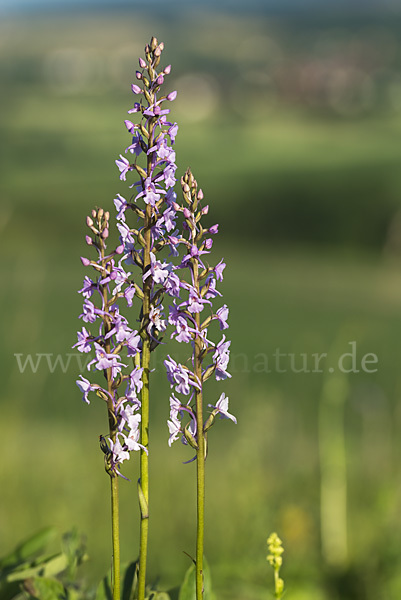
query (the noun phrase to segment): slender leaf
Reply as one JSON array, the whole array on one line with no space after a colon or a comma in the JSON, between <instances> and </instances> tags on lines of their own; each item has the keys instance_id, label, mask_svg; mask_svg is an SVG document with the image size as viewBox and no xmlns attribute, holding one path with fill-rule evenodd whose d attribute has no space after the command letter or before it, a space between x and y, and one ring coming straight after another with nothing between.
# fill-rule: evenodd
<instances>
[{"instance_id":1,"label":"slender leaf","mask_svg":"<svg viewBox=\"0 0 401 600\"><path fill-rule=\"evenodd\" d=\"M122 600L133 600L137 584L137 561L132 562L122 565L121 570L121 580ZM95 600L112 600L112 594L111 571L109 571L107 575L102 579L97 588Z\"/></svg>"},{"instance_id":2,"label":"slender leaf","mask_svg":"<svg viewBox=\"0 0 401 600\"><path fill-rule=\"evenodd\" d=\"M178 600L196 600L196 571L195 566L193 563L187 571L184 577L184 580L179 590ZM204 600L214 600L214 596L212 592L211 583L210 570L205 558L204 559L203 565L204 585L204 592L203 596Z\"/></svg>"},{"instance_id":3,"label":"slender leaf","mask_svg":"<svg viewBox=\"0 0 401 600\"><path fill-rule=\"evenodd\" d=\"M34 566L23 569L19 569L8 574L6 577L6 582L21 581L34 577L51 577L59 574L67 568L68 564L68 557L63 553L51 557L44 562L41 562Z\"/></svg>"},{"instance_id":4,"label":"slender leaf","mask_svg":"<svg viewBox=\"0 0 401 600\"><path fill-rule=\"evenodd\" d=\"M126 567L124 565L121 571L121 582L122 596L122 600L132 600L135 591L137 586L138 567L138 563L136 561L128 564Z\"/></svg>"},{"instance_id":5,"label":"slender leaf","mask_svg":"<svg viewBox=\"0 0 401 600\"><path fill-rule=\"evenodd\" d=\"M98 586L96 592L95 600L112 600L112 595L111 574L110 570L107 575L103 577Z\"/></svg>"}]
</instances>

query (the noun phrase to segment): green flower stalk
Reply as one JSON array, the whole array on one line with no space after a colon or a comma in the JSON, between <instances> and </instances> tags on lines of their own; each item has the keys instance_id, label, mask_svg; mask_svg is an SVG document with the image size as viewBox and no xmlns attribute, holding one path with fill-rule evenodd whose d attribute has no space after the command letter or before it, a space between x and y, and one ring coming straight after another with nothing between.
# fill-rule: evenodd
<instances>
[{"instance_id":1,"label":"green flower stalk","mask_svg":"<svg viewBox=\"0 0 401 600\"><path fill-rule=\"evenodd\" d=\"M228 309L225 304L214 313L211 301L222 294L216 290L216 282L222 280L225 264L222 260L214 267L209 266L203 257L209 254L213 243L210 235L215 235L218 231L218 225L207 228L202 227L201 219L208 211L208 206L203 206L203 192L199 189L192 172L188 169L181 181L184 206L174 203L175 210L183 214L182 235L175 237L176 244L184 247L185 254L176 271L182 272L179 281L180 293L179 298L174 298L170 307L169 322L175 329L171 336L178 342L190 344L192 368L178 363L169 355L165 362L168 379L174 392L170 396L169 445L181 437L181 441L196 451L195 457L189 461L196 460L197 500L196 577L196 599L201 600L203 596L204 508L205 510L205 464L208 448L208 431L213 424L217 415L236 421L235 417L228 412L228 399L223 392L215 405L207 405L212 409L206 416L203 401L203 385L213 374L218 381L232 376L227 372L230 342L225 340L225 336L217 343L210 340L208 330L213 328L213 322L218 323L220 331L227 329Z\"/></svg>"},{"instance_id":2,"label":"green flower stalk","mask_svg":"<svg viewBox=\"0 0 401 600\"><path fill-rule=\"evenodd\" d=\"M278 537L277 533L272 533L267 540L268 547L269 553L267 556L267 560L273 568L274 572L274 577L275 597L277 600L281 600L284 593L284 582L282 578L280 578L280 570L283 562L282 555L284 552L281 539Z\"/></svg>"},{"instance_id":3,"label":"green flower stalk","mask_svg":"<svg viewBox=\"0 0 401 600\"><path fill-rule=\"evenodd\" d=\"M80 258L84 266L92 266L97 274L96 278L85 277L84 286L80 291L85 298L83 312L80 317L88 324L100 321L98 335L93 335L84 328L78 334L78 341L76 345L81 352L95 351L95 357L88 365L88 370L93 366L95 371L102 371L106 382L104 387L91 383L81 376L77 383L83 393L83 399L89 404L88 393L93 392L106 403L109 423L109 445L104 437L100 435L100 446L105 455L105 469L110 478L111 488L112 536L112 553L113 569L112 590L113 600L120 600L120 559L119 536L119 503L118 484L119 466L124 454L128 455L128 448L133 449L128 440L124 452L119 439L120 428L124 428L133 441L137 436L137 423L134 418L129 427L124 420L124 411L132 410L132 406L124 405L124 400L118 401L118 387L134 375L122 375L122 369L127 366L121 362L120 355L124 348L128 353L137 351L139 338L123 321L116 304L116 295L110 292L110 282L118 276L114 259L122 254L123 246L119 246L111 253L106 253L106 241L109 237L110 217L109 213L100 208L92 211L86 222L92 236L86 236L87 244L95 248L98 255L98 261ZM116 327L123 327L124 337L116 335ZM98 299L99 309L89 298L95 295Z\"/></svg>"},{"instance_id":4,"label":"green flower stalk","mask_svg":"<svg viewBox=\"0 0 401 600\"><path fill-rule=\"evenodd\" d=\"M132 138L132 144L125 149L136 157L131 164L122 154L116 164L120 171L120 179L125 180L128 172L134 171L140 179L129 187L136 187L137 193L128 201L119 194L116 200L121 238L125 248L125 257L128 264L135 264L142 270L141 283L139 289L142 305L140 315L140 334L142 342L140 357L142 373L140 442L142 447L140 458L140 478L138 484L138 493L141 517L138 586L138 600L144 600L145 596L149 511L149 477L148 456L149 434L149 381L151 352L159 345L166 327L163 312L162 300L165 292L174 295L178 283L171 264L157 259L157 254L170 244L168 233L174 228L175 211L173 205L176 196L173 190L175 182L175 153L171 148L177 132L177 124L169 122L165 116L171 111L163 107L163 103L174 101L176 92L163 95L161 91L165 78L171 71L170 65L158 71L164 45L152 37L151 42L145 46L145 59L139 58L140 70L136 71L137 83L131 85L132 92L139 99L128 113L140 116L138 124L125 119L125 125ZM126 223L127 208L131 210L142 224L131 228ZM136 202L141 199L145 205L142 210Z\"/></svg>"}]
</instances>

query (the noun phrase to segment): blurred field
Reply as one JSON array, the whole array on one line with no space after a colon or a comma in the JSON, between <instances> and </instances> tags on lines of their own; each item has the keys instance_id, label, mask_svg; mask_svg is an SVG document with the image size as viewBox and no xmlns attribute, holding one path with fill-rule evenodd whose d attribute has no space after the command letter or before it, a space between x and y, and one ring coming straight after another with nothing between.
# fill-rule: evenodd
<instances>
[{"instance_id":1,"label":"blurred field","mask_svg":"<svg viewBox=\"0 0 401 600\"><path fill-rule=\"evenodd\" d=\"M143 11L139 16L118 14L20 18L3 22L0 55L0 179L2 251L0 305L4 343L0 351L3 379L1 398L3 457L0 473L0 554L41 526L55 524L63 532L75 524L87 537L90 558L89 579L94 583L109 566L109 512L108 487L97 437L105 431L105 411L101 403L83 406L75 382L79 369L75 359L51 373L43 358L35 374L28 366L21 374L14 354L68 354L75 339L82 299L77 294L84 272L78 257L87 251L83 243L85 214L95 205L111 207L116 192L125 193L113 161L128 143L123 120L132 100L128 90L143 44L153 32L166 42L165 59L173 64L171 87L181 94L174 115L181 127L176 145L180 172L190 164L210 203L210 220L222 226L214 257L224 256L229 267L221 290L230 309L230 336L232 340L232 379L224 384L210 384L210 402L225 389L239 425L220 420L210 433L210 454L207 464L207 554L219 599L249 600L267 597L273 579L265 560L267 535L276 528L286 547L283 573L291 600L400 599L400 398L401 272L398 251L401 186L401 111L396 99L397 44L391 55L391 41L396 39L396 21L378 30L371 24L304 24L295 34L291 21L203 13L158 19ZM162 587L178 584L194 546L194 472L186 448L167 449L168 388L161 368L162 352L155 363L152 445L152 508L150 574ZM323 388L340 355L350 351L350 342L355 342L359 371L345 377L348 390L344 407L347 491L347 560L338 570L327 564L320 542L319 414ZM311 60L318 36L346 49L356 40L366 45L370 37L373 49L387 51L387 63L369 71L378 101L313 102L301 94L292 99L280 88L255 81L252 69L265 74L274 71L267 57L276 55L284 74L300 53ZM134 484L122 482L123 559L137 556L138 510ZM277 351L295 354L299 370L302 354L328 353L323 372L293 373L284 358L279 372L273 355ZM359 363L368 352L378 356L377 372L365 373ZM263 49L251 63L252 39ZM134 483L137 476L135 464L125 471Z\"/></svg>"}]
</instances>

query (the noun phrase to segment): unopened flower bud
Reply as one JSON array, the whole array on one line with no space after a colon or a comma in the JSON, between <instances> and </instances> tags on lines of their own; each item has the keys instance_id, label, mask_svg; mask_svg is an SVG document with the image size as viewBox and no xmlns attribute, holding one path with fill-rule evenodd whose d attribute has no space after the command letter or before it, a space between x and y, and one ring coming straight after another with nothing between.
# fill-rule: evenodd
<instances>
[{"instance_id":1,"label":"unopened flower bud","mask_svg":"<svg viewBox=\"0 0 401 600\"><path fill-rule=\"evenodd\" d=\"M163 74L161 74L157 77L156 81L156 85L160 86L162 85L164 81L164 77Z\"/></svg>"},{"instance_id":2,"label":"unopened flower bud","mask_svg":"<svg viewBox=\"0 0 401 600\"><path fill-rule=\"evenodd\" d=\"M184 435L186 440L190 446L197 450L198 449L198 445L195 438L190 431L187 424L187 426L184 429Z\"/></svg>"},{"instance_id":3,"label":"unopened flower bud","mask_svg":"<svg viewBox=\"0 0 401 600\"><path fill-rule=\"evenodd\" d=\"M140 94L142 92L141 88L137 85L136 84L132 84L131 86L132 92L136 94Z\"/></svg>"},{"instance_id":4,"label":"unopened flower bud","mask_svg":"<svg viewBox=\"0 0 401 600\"><path fill-rule=\"evenodd\" d=\"M141 68L146 68L146 63L144 59L140 57L139 60L139 64Z\"/></svg>"},{"instance_id":5,"label":"unopened flower bud","mask_svg":"<svg viewBox=\"0 0 401 600\"><path fill-rule=\"evenodd\" d=\"M99 208L98 211L98 218L99 220L102 219L102 218L104 214L104 210L103 208Z\"/></svg>"},{"instance_id":6,"label":"unopened flower bud","mask_svg":"<svg viewBox=\"0 0 401 600\"><path fill-rule=\"evenodd\" d=\"M184 183L183 187L183 191L188 194L190 192L190 188L188 184L186 183Z\"/></svg>"},{"instance_id":7,"label":"unopened flower bud","mask_svg":"<svg viewBox=\"0 0 401 600\"><path fill-rule=\"evenodd\" d=\"M107 239L109 235L109 231L107 227L101 232L101 236L103 240Z\"/></svg>"},{"instance_id":8,"label":"unopened flower bud","mask_svg":"<svg viewBox=\"0 0 401 600\"><path fill-rule=\"evenodd\" d=\"M96 218L97 214L96 210L93 209L91 212L93 218Z\"/></svg>"},{"instance_id":9,"label":"unopened flower bud","mask_svg":"<svg viewBox=\"0 0 401 600\"><path fill-rule=\"evenodd\" d=\"M158 45L158 41L156 37L152 36L150 44L150 48L153 52L155 50Z\"/></svg>"},{"instance_id":10,"label":"unopened flower bud","mask_svg":"<svg viewBox=\"0 0 401 600\"><path fill-rule=\"evenodd\" d=\"M88 216L87 215L86 222L86 223L88 227L92 227L94 224L93 220Z\"/></svg>"},{"instance_id":11,"label":"unopened flower bud","mask_svg":"<svg viewBox=\"0 0 401 600\"><path fill-rule=\"evenodd\" d=\"M136 76L137 80L141 80L142 78L142 74L141 72L137 70L136 72Z\"/></svg>"},{"instance_id":12,"label":"unopened flower bud","mask_svg":"<svg viewBox=\"0 0 401 600\"><path fill-rule=\"evenodd\" d=\"M201 201L204 197L204 195L202 189L199 189L198 194L197 196L199 201Z\"/></svg>"},{"instance_id":13,"label":"unopened flower bud","mask_svg":"<svg viewBox=\"0 0 401 600\"><path fill-rule=\"evenodd\" d=\"M106 211L104 215L105 220L108 221L109 221L110 217L110 215L109 211Z\"/></svg>"},{"instance_id":14,"label":"unopened flower bud","mask_svg":"<svg viewBox=\"0 0 401 600\"><path fill-rule=\"evenodd\" d=\"M215 417L215 411L213 411L209 416L204 425L203 431L206 433L211 426L213 425Z\"/></svg>"},{"instance_id":15,"label":"unopened flower bud","mask_svg":"<svg viewBox=\"0 0 401 600\"><path fill-rule=\"evenodd\" d=\"M92 263L91 262L88 258L82 257L80 257L81 261L84 266L88 266Z\"/></svg>"},{"instance_id":16,"label":"unopened flower bud","mask_svg":"<svg viewBox=\"0 0 401 600\"><path fill-rule=\"evenodd\" d=\"M201 214L204 215L208 214L209 209L209 205L206 205L206 206L202 208ZM201 198L199 198L199 193L198 195L198 200L201 200Z\"/></svg>"},{"instance_id":17,"label":"unopened flower bud","mask_svg":"<svg viewBox=\"0 0 401 600\"><path fill-rule=\"evenodd\" d=\"M175 211L180 211L181 209L180 205L178 203L174 202L172 202L172 207L173 207Z\"/></svg>"},{"instance_id":18,"label":"unopened flower bud","mask_svg":"<svg viewBox=\"0 0 401 600\"><path fill-rule=\"evenodd\" d=\"M145 54L149 54L150 50L150 48L149 44L146 44L144 50Z\"/></svg>"},{"instance_id":19,"label":"unopened flower bud","mask_svg":"<svg viewBox=\"0 0 401 600\"><path fill-rule=\"evenodd\" d=\"M172 91L174 92L169 93L166 98L167 98L168 101L174 101L176 99L177 95L177 91Z\"/></svg>"},{"instance_id":20,"label":"unopened flower bud","mask_svg":"<svg viewBox=\"0 0 401 600\"><path fill-rule=\"evenodd\" d=\"M170 74L171 70L171 65L169 65L165 67L163 73L164 71L165 76L166 75Z\"/></svg>"},{"instance_id":21,"label":"unopened flower bud","mask_svg":"<svg viewBox=\"0 0 401 600\"><path fill-rule=\"evenodd\" d=\"M187 207L186 206L183 210L183 213L186 219L191 219L191 213Z\"/></svg>"},{"instance_id":22,"label":"unopened flower bud","mask_svg":"<svg viewBox=\"0 0 401 600\"><path fill-rule=\"evenodd\" d=\"M219 225L218 224L214 224L216 225L211 226L208 230L210 234L216 234L218 233L218 229Z\"/></svg>"},{"instance_id":23,"label":"unopened flower bud","mask_svg":"<svg viewBox=\"0 0 401 600\"><path fill-rule=\"evenodd\" d=\"M186 180L189 184L191 186L193 185L194 179L193 175L190 169L187 169L186 174L185 172Z\"/></svg>"},{"instance_id":24,"label":"unopened flower bud","mask_svg":"<svg viewBox=\"0 0 401 600\"><path fill-rule=\"evenodd\" d=\"M85 238L87 245L92 245L93 243L93 241L91 237L87 235L86 237L85 235Z\"/></svg>"},{"instance_id":25,"label":"unopened flower bud","mask_svg":"<svg viewBox=\"0 0 401 600\"><path fill-rule=\"evenodd\" d=\"M116 254L121 255L124 251L124 245L120 245L116 248L115 252Z\"/></svg>"},{"instance_id":26,"label":"unopened flower bud","mask_svg":"<svg viewBox=\"0 0 401 600\"><path fill-rule=\"evenodd\" d=\"M160 46L159 46L154 50L154 54L156 57L160 57L162 52L162 50Z\"/></svg>"},{"instance_id":27,"label":"unopened flower bud","mask_svg":"<svg viewBox=\"0 0 401 600\"><path fill-rule=\"evenodd\" d=\"M163 51L164 49L164 42L161 42L159 45L160 50Z\"/></svg>"}]
</instances>

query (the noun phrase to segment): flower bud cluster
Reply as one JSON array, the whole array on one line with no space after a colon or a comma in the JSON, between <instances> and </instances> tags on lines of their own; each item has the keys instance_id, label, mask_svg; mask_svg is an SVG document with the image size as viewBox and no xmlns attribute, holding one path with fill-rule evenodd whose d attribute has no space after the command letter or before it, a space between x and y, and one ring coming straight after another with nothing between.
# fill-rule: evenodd
<instances>
[{"instance_id":1,"label":"flower bud cluster","mask_svg":"<svg viewBox=\"0 0 401 600\"><path fill-rule=\"evenodd\" d=\"M170 417L168 424L170 434L169 444L180 438L184 444L188 443L196 449L198 445L198 411L196 399L202 394L204 382L213 375L220 381L232 376L227 372L230 350L230 343L223 334L219 342L214 342L209 339L209 327L214 322L218 323L220 331L228 329L228 307L224 304L214 312L212 302L221 295L216 286L218 281L222 281L225 264L222 259L214 268L208 265L204 257L209 254L213 243L211 236L218 232L218 224L205 229L201 222L202 216L208 213L208 206L202 206L203 194L189 168L181 180L183 205L174 204L175 210L183 215L183 234L176 237L176 244L184 246L184 255L178 269L182 274L180 278L180 293L169 308L169 323L175 328L171 336L178 342L190 343L192 350L192 368L178 363L169 355L165 361L168 379L173 390L170 400ZM211 427L217 414L222 418L228 418L236 422L235 417L228 412L228 399L223 392L215 405L208 405L213 409L203 425L203 434ZM188 415L189 419L184 426L183 419L184 415ZM178 399L177 394L184 398Z\"/></svg>"},{"instance_id":2,"label":"flower bud cluster","mask_svg":"<svg viewBox=\"0 0 401 600\"><path fill-rule=\"evenodd\" d=\"M164 197L175 184L175 173L176 169L175 154L170 145L174 144L178 129L178 125L167 120L170 109L162 107L164 103L173 101L177 95L175 91L165 95L161 94L161 89L166 75L170 73L171 66L166 67L162 72L157 71L164 45L157 42L156 38L152 38L151 44L145 47L146 60L140 57L139 62L141 70L136 72L136 78L141 85L135 84L131 86L132 91L138 98L133 107L127 113L132 114L137 113L140 117L139 123L135 123L128 119L124 121L126 128L132 136L132 142L125 150L125 154L130 153L132 157L132 162L122 155L115 161L120 173L120 179L125 181L128 172L135 171L140 179L129 187L137 188L133 198L134 203L141 196L147 205L154 207L156 215L161 218L160 210L165 202ZM119 197L119 216L122 220L126 208L129 203L124 198ZM171 218L174 216L170 208L169 214L157 225L160 227L168 221L171 226ZM171 192L166 202L169 209L173 197ZM141 166L138 161L140 157L145 158L145 163Z\"/></svg>"},{"instance_id":3,"label":"flower bud cluster","mask_svg":"<svg viewBox=\"0 0 401 600\"><path fill-rule=\"evenodd\" d=\"M117 217L121 241L124 246L124 254L127 265L136 264L143 272L143 289L150 290L150 307L142 317L142 329L152 340L152 350L157 345L166 326L162 303L164 293L174 296L179 295L179 280L171 263L158 259L158 254L165 248L170 249L170 254L176 255L174 231L176 218L176 195L174 191L176 166L176 155L172 148L178 129L177 123L166 120L170 110L163 105L176 99L176 91L165 95L160 92L166 76L171 72L171 65L157 71L164 46L153 37L149 45L145 46L145 59L139 58L140 69L136 73L137 84L132 84L132 91L138 99L128 114L136 114L140 117L139 122L125 121L125 125L132 138L132 142L124 152L133 155L132 163L122 155L116 163L120 171L120 179L125 180L129 171L135 172L140 178L129 187L135 187L135 192L129 200L118 194L114 202L118 212ZM133 212L141 224L133 229L127 222L127 210ZM139 200L145 204L144 209L139 206Z\"/></svg>"}]
</instances>

